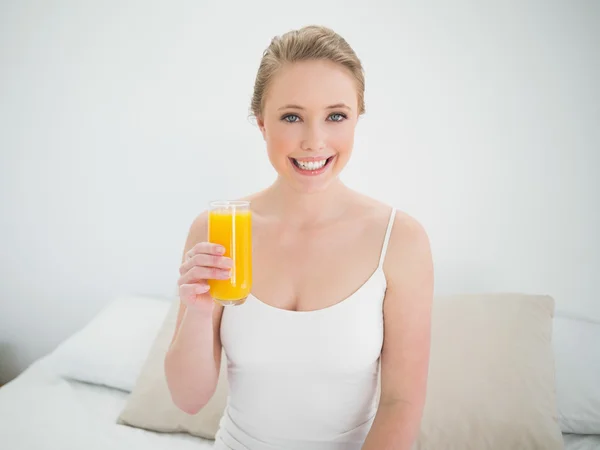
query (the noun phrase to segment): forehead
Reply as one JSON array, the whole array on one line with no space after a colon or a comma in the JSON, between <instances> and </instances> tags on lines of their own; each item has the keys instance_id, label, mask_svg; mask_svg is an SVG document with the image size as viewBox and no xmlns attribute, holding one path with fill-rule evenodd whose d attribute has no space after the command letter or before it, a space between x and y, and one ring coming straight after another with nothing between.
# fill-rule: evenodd
<instances>
[{"instance_id":1,"label":"forehead","mask_svg":"<svg viewBox=\"0 0 600 450\"><path fill-rule=\"evenodd\" d=\"M284 104L296 104L308 108L322 108L328 105L343 102L356 109L358 99L356 83L350 71L341 65L325 60L305 61L287 64L279 70L271 81L265 100L265 109L277 108Z\"/></svg>"}]
</instances>

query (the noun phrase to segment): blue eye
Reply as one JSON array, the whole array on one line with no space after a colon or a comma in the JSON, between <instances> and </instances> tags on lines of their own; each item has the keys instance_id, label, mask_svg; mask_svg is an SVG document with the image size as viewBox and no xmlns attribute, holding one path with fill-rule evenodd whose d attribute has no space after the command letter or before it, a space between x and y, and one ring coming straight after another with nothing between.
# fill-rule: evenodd
<instances>
[{"instance_id":1,"label":"blue eye","mask_svg":"<svg viewBox=\"0 0 600 450\"><path fill-rule=\"evenodd\" d=\"M294 114L289 114L285 116L281 119L287 122L292 123L296 122L300 120L299 116L298 116Z\"/></svg>"},{"instance_id":2,"label":"blue eye","mask_svg":"<svg viewBox=\"0 0 600 450\"><path fill-rule=\"evenodd\" d=\"M330 120L334 122L340 122L346 119L348 117L344 114L340 113L332 113L329 117Z\"/></svg>"}]
</instances>

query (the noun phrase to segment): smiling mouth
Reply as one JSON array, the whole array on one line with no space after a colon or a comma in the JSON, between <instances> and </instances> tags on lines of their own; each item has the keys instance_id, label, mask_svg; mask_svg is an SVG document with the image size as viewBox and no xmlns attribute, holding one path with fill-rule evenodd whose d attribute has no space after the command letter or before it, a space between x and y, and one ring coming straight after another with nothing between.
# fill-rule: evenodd
<instances>
[{"instance_id":1,"label":"smiling mouth","mask_svg":"<svg viewBox=\"0 0 600 450\"><path fill-rule=\"evenodd\" d=\"M299 169L303 171L309 172L318 171L324 168L330 164L333 159L334 159L335 155L328 158L322 160L316 161L300 161L294 158L289 157L293 164Z\"/></svg>"}]
</instances>

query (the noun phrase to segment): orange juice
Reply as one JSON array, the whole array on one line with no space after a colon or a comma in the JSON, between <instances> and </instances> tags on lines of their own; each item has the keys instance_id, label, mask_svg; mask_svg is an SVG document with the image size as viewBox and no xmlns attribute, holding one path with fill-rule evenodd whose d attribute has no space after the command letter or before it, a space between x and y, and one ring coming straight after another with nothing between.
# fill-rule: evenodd
<instances>
[{"instance_id":1,"label":"orange juice","mask_svg":"<svg viewBox=\"0 0 600 450\"><path fill-rule=\"evenodd\" d=\"M225 280L207 280L210 287L210 294L215 300L224 305L233 305L242 304L250 293L252 282L252 224L250 210L246 207L219 207L224 202L218 202L217 206L212 207L209 212L208 229L208 242L222 245L226 250L224 256L234 259L230 278Z\"/></svg>"}]
</instances>

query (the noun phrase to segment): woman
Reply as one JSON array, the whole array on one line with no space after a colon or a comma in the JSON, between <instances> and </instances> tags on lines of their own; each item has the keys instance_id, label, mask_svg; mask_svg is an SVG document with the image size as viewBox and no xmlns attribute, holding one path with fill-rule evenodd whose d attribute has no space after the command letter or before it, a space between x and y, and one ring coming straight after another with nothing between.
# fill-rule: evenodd
<instances>
[{"instance_id":1,"label":"woman","mask_svg":"<svg viewBox=\"0 0 600 450\"><path fill-rule=\"evenodd\" d=\"M207 242L207 212L202 213L191 226L180 271L179 289L181 304L173 341L164 362L170 393L178 407L193 415L213 396L220 368L222 347L226 351L230 397L215 441L215 449L283 450L338 449L410 449L417 437L425 399L429 355L433 273L429 242L426 232L413 217L347 188L338 177L351 156L357 119L364 111L364 81L361 63L345 40L328 28L310 26L273 39L259 66L251 107L265 141L269 159L279 176L268 189L249 196L253 218L253 292L242 307L224 307L215 303L208 293L207 279L228 279L231 262L217 245Z\"/></svg>"}]
</instances>

